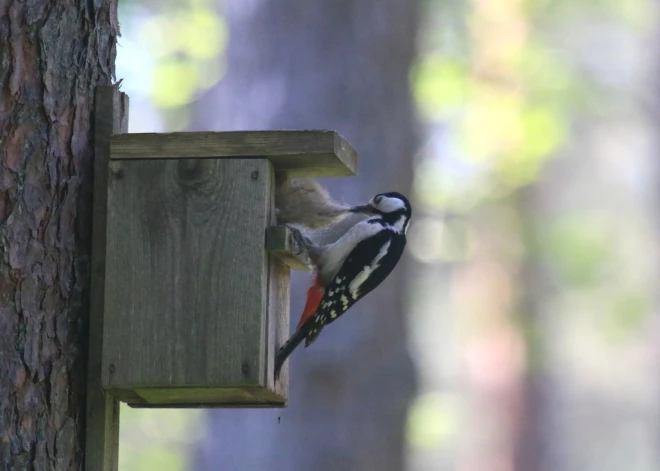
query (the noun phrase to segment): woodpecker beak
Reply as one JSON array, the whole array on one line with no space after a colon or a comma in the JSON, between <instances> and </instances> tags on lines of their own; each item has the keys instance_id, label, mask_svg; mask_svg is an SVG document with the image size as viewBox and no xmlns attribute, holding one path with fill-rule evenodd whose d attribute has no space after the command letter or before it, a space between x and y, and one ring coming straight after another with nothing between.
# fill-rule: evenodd
<instances>
[{"instance_id":1,"label":"woodpecker beak","mask_svg":"<svg viewBox=\"0 0 660 471\"><path fill-rule=\"evenodd\" d=\"M349 212L356 213L368 214L370 215L375 214L375 209L370 205L365 205L361 206L356 206L349 209Z\"/></svg>"}]
</instances>

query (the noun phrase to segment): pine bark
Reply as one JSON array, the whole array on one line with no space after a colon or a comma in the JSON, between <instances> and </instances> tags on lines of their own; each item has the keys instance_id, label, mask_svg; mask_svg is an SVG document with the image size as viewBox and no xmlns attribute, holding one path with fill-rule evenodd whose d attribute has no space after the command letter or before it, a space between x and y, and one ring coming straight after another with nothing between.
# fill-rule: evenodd
<instances>
[{"instance_id":1,"label":"pine bark","mask_svg":"<svg viewBox=\"0 0 660 471\"><path fill-rule=\"evenodd\" d=\"M85 402L85 374L87 322L89 309L92 164L93 160L92 119L95 85L110 84L113 75L118 31L116 0L95 0L91 1L3 0L0 4L0 262L0 470L80 470L83 465Z\"/></svg>"}]
</instances>

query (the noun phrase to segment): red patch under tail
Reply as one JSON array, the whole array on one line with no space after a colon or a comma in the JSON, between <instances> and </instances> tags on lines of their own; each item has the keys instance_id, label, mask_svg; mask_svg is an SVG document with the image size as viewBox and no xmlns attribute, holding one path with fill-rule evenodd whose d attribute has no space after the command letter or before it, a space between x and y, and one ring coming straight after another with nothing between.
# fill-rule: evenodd
<instances>
[{"instance_id":1,"label":"red patch under tail","mask_svg":"<svg viewBox=\"0 0 660 471\"><path fill-rule=\"evenodd\" d=\"M301 326L316 313L323 297L324 293L324 288L320 281L318 277L317 277L314 284L308 289L307 301L303 312L299 322L296 328L297 331Z\"/></svg>"}]
</instances>

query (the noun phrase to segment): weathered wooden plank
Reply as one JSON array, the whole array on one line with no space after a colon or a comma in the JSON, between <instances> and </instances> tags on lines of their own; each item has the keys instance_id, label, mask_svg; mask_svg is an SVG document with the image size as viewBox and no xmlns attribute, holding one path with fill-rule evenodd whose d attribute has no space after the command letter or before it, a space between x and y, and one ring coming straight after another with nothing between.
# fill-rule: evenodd
<instances>
[{"instance_id":1,"label":"weathered wooden plank","mask_svg":"<svg viewBox=\"0 0 660 471\"><path fill-rule=\"evenodd\" d=\"M239 388L192 388L154 389L137 390L141 400L134 400L127 402L131 408L241 408L245 407L256 408L277 408L286 406L285 399L279 394L261 387L243 386Z\"/></svg>"},{"instance_id":2,"label":"weathered wooden plank","mask_svg":"<svg viewBox=\"0 0 660 471\"><path fill-rule=\"evenodd\" d=\"M292 231L286 226L272 226L267 229L266 234L266 249L273 255L286 265L292 269L299 270L309 270L311 262L305 249L295 241L292 235Z\"/></svg>"},{"instance_id":3,"label":"weathered wooden plank","mask_svg":"<svg viewBox=\"0 0 660 471\"><path fill-rule=\"evenodd\" d=\"M101 385L102 351L102 341L104 326L104 295L107 195L108 166L110 149L109 139L112 134L124 133L128 132L128 115L129 101L128 96L112 86L99 86L96 90L95 117L95 143L93 206L93 230L91 268L91 300L89 324L85 457L85 471L117 471L118 463L119 406L118 400L103 391Z\"/></svg>"},{"instance_id":4,"label":"weathered wooden plank","mask_svg":"<svg viewBox=\"0 0 660 471\"><path fill-rule=\"evenodd\" d=\"M247 131L225 132L183 132L166 134L158 133L130 134L111 136L111 159L116 160L140 159L197 158L266 158L271 161L276 172L282 172L292 176L310 176L314 177L355 175L357 171L357 154L354 148L342 137L334 131L304 131Z\"/></svg>"},{"instance_id":5,"label":"weathered wooden plank","mask_svg":"<svg viewBox=\"0 0 660 471\"><path fill-rule=\"evenodd\" d=\"M285 341L289 331L290 307L290 267L274 254L270 252L269 261L268 309L267 352L268 357L266 377L268 388L281 397L280 405L285 406L288 399L288 370L276 380L274 376L275 359L278 349ZM285 184L285 180L279 176L274 178L271 202L270 225L277 224L277 217L275 207L275 194L280 185ZM286 240L293 241L290 231L285 227L289 233Z\"/></svg>"},{"instance_id":6,"label":"weathered wooden plank","mask_svg":"<svg viewBox=\"0 0 660 471\"><path fill-rule=\"evenodd\" d=\"M138 389L124 398L132 408L160 408L179 407L191 408L206 407L285 407L288 396L288 367L283 370L278 380L274 380L274 361L277 350L286 340L289 332L290 278L290 268L271 253L269 257L267 335L266 388L246 386L239 388L210 388L206 387L192 388L157 389ZM290 240L289 249L293 243L289 228L282 226L272 226L268 229L278 234L282 234ZM272 187L269 224L277 223L274 208L274 186ZM282 184L283 180L277 179L273 185Z\"/></svg>"},{"instance_id":7,"label":"weathered wooden plank","mask_svg":"<svg viewBox=\"0 0 660 471\"><path fill-rule=\"evenodd\" d=\"M271 221L272 167L267 159L189 159L171 160L111 161L108 191L108 229L105 309L107 326L104 335L103 384L106 389L131 389L146 399L165 403L173 397L165 389L182 390L188 387L207 389L233 387L266 387L267 296L268 254L264 248L264 233Z\"/></svg>"},{"instance_id":8,"label":"weathered wooden plank","mask_svg":"<svg viewBox=\"0 0 660 471\"><path fill-rule=\"evenodd\" d=\"M269 281L269 291L267 351L268 357L266 378L269 391L273 391L279 398L278 405L285 406L288 399L288 369L282 371L278 379L274 379L274 372L275 358L280 346L284 344L289 334L290 304L290 268L272 254L270 258ZM261 395L262 400L269 400L269 395Z\"/></svg>"}]
</instances>

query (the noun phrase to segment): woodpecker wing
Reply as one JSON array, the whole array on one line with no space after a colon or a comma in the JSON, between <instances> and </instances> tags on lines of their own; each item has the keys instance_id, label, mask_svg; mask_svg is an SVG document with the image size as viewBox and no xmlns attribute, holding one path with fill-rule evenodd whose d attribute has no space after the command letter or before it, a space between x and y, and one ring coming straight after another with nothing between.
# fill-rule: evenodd
<instances>
[{"instance_id":1,"label":"woodpecker wing","mask_svg":"<svg viewBox=\"0 0 660 471\"><path fill-rule=\"evenodd\" d=\"M325 291L315 315L307 322L305 346L309 346L318 336L324 326L332 322L338 318L360 299L370 292L386 279L401 258L406 242L405 234L385 229L362 241L351 251L334 278L326 287Z\"/></svg>"}]
</instances>

